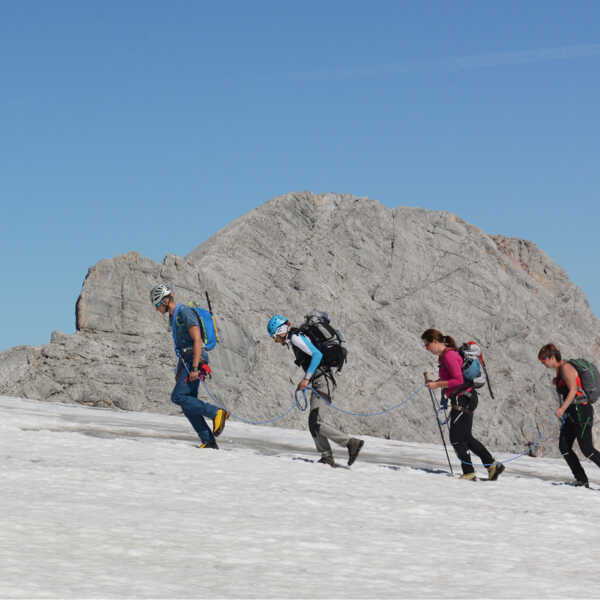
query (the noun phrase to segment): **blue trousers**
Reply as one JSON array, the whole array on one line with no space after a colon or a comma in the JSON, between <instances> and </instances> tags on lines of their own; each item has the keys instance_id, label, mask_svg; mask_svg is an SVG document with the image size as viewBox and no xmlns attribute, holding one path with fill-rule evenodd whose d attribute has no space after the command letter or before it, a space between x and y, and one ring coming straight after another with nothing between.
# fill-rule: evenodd
<instances>
[{"instance_id":1,"label":"blue trousers","mask_svg":"<svg viewBox=\"0 0 600 600\"><path fill-rule=\"evenodd\" d=\"M187 377L187 372L182 368L171 396L172 402L178 405L182 408L184 414L204 444L214 439L212 429L205 422L205 417L214 419L219 408L201 400L197 397L199 385L199 379L194 382L185 381Z\"/></svg>"}]
</instances>

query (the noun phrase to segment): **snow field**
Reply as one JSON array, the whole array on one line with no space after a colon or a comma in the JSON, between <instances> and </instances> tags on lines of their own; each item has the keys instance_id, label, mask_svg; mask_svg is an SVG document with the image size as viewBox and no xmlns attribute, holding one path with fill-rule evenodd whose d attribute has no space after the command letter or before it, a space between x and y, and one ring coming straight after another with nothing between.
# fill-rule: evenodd
<instances>
[{"instance_id":1,"label":"snow field","mask_svg":"<svg viewBox=\"0 0 600 600\"><path fill-rule=\"evenodd\" d=\"M1 493L0 596L15 598L366 598L524 598L597 597L596 573L600 550L600 492L551 484L546 480L516 475L528 473L559 480L569 479L568 469L560 460L522 458L495 482L468 482L404 466L384 468L396 458L408 464L423 462L443 470L446 458L442 447L367 438L363 452L350 471L292 459L296 456L315 457L308 432L246 426L230 421L219 439L223 451L198 449L195 435L183 417L118 412L0 397L0 432L3 472ZM593 463L585 463L592 482L600 479ZM335 449L337 460L346 461L345 449Z\"/></svg>"}]
</instances>

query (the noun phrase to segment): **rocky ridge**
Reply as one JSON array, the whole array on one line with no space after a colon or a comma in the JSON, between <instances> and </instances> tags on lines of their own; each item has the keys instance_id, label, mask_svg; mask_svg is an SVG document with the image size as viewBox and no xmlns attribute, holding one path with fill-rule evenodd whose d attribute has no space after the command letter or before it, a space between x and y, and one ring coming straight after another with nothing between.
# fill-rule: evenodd
<instances>
[{"instance_id":1,"label":"rocky ridge","mask_svg":"<svg viewBox=\"0 0 600 600\"><path fill-rule=\"evenodd\" d=\"M347 341L349 360L339 378L335 403L349 411L376 412L406 399L423 382L423 370L435 374L435 360L424 349L419 334L433 326L461 341L475 338L484 348L496 399L482 392L474 432L492 449L518 452L539 436L557 402L550 388L551 374L537 362L537 350L551 340L568 354L600 359L600 321L594 316L583 293L569 279L566 273L532 242L488 234L452 214L409 207L386 208L377 201L352 196L303 192L276 197L230 224L185 257L169 255L159 264L134 252L98 262L87 274L76 308L77 333L69 335L54 331L49 344L41 347L18 346L0 354L0 394L134 410L175 413L180 410L170 402L174 362L171 336L166 322L150 305L147 294L153 284L164 280L174 287L177 301L202 300L209 290L223 341L211 354L214 377L209 387L233 412L256 422L282 413L289 407L300 372L293 364L292 353L270 341L264 328L270 315L279 311L297 325L310 309L326 310ZM381 417L355 417L334 412L330 420L347 431L436 444L440 437L428 396L422 391L406 405ZM543 445L547 453L556 453L557 424L552 420ZM280 425L306 428L306 415L294 410Z\"/></svg>"}]
</instances>

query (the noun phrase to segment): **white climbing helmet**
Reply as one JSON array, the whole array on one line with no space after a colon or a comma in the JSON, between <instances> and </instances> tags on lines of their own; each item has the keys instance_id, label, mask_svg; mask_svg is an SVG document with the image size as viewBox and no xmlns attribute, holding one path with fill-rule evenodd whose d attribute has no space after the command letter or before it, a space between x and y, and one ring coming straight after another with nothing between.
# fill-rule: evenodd
<instances>
[{"instance_id":1,"label":"white climbing helmet","mask_svg":"<svg viewBox=\"0 0 600 600\"><path fill-rule=\"evenodd\" d=\"M172 294L172 292L169 287L165 284L158 284L151 289L150 293L150 297L151 301L155 306L159 306L164 298Z\"/></svg>"}]
</instances>

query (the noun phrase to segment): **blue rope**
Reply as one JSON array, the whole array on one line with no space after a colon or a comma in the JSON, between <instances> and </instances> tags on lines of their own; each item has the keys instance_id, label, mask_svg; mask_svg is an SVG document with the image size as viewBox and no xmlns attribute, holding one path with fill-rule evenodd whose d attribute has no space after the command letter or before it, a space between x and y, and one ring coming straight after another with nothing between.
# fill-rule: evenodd
<instances>
[{"instance_id":1,"label":"blue rope","mask_svg":"<svg viewBox=\"0 0 600 600\"><path fill-rule=\"evenodd\" d=\"M273 418L261 421L251 421L237 415L230 411L231 416L247 424L256 425L263 425L277 422L285 417L296 407L302 412L306 411L308 407L307 391L313 393L320 399L324 401L332 408L344 414L354 416L367 417L380 416L398 408L406 403L425 387L424 383L411 393L409 397L391 407L378 412L368 413L349 411L336 406L331 402L323 397L313 387L307 387L302 390L295 390L294 395L294 404L282 414ZM488 467L495 463L504 464L517 460L524 456L534 448L538 446L544 438L554 414L553 412L541 433L537 441L533 444L525 451L506 460L488 464L483 464L484 467ZM440 425L444 425L449 424L449 418L445 409L441 407L434 392L433 396L436 407L436 418ZM216 405L220 408L225 409L216 399L207 386L202 378L200 381L206 392ZM444 422L440 421L439 414L443 411L446 418ZM461 464L466 464L472 466L477 466L473 463L460 460ZM303 402L298 399L298 392L302 392ZM566 419L564 416L561 422L561 429L564 424ZM182 361L189 375L189 370L183 359Z\"/></svg>"},{"instance_id":2,"label":"blue rope","mask_svg":"<svg viewBox=\"0 0 600 600\"><path fill-rule=\"evenodd\" d=\"M282 414L276 417L262 421L254 421L248 420L228 410L228 411L232 417L247 424L256 425L263 425L276 422L284 418L294 409L295 405L293 403L291 407ZM227 410L216 399L212 393L211 393L206 384L202 379L201 381L202 385L209 396L218 407Z\"/></svg>"},{"instance_id":3,"label":"blue rope","mask_svg":"<svg viewBox=\"0 0 600 600\"><path fill-rule=\"evenodd\" d=\"M529 449L515 456L505 460L501 461L494 461L500 464L506 464L513 461L517 460L524 456L534 448L541 442L545 435L546 430L554 417L554 413L552 413L548 421L545 426L539 439L535 443L531 445ZM466 461L460 461L464 464L475 466L474 464ZM490 466L495 463L489 464L482 464L486 468Z\"/></svg>"},{"instance_id":4,"label":"blue rope","mask_svg":"<svg viewBox=\"0 0 600 600\"><path fill-rule=\"evenodd\" d=\"M344 414L363 417L370 417L383 415L405 404L415 396L425 385L423 384L415 390L412 393L408 398L388 408L381 411L370 413L365 413L349 411L336 406L332 402L322 397L313 387L308 387L302 390L306 401L306 391L309 390L319 398L327 403L332 408Z\"/></svg>"},{"instance_id":5,"label":"blue rope","mask_svg":"<svg viewBox=\"0 0 600 600\"><path fill-rule=\"evenodd\" d=\"M437 398L435 391L431 390L436 408L436 417L438 422L440 426L449 425L449 417L447 413L447 409L442 407L440 402L439 404ZM444 421L441 421L439 415L443 412L445 419Z\"/></svg>"},{"instance_id":6,"label":"blue rope","mask_svg":"<svg viewBox=\"0 0 600 600\"><path fill-rule=\"evenodd\" d=\"M545 436L546 431L550 424L554 416L554 413L552 413L541 434L537 441L533 444L525 451L521 453L503 461L495 461L495 463L504 464L514 461L526 455L533 449L539 445ZM449 424L449 418L444 410L438 402L434 391L433 395L435 403L438 408L436 417L440 425ZM439 419L439 411L443 411L446 416L446 420L442 423ZM472 466L476 466L476 464L471 462L463 461L459 459L461 463ZM488 464L482 463L485 468L492 466L493 463ZM561 427L564 425L565 419L563 416Z\"/></svg>"},{"instance_id":7,"label":"blue rope","mask_svg":"<svg viewBox=\"0 0 600 600\"><path fill-rule=\"evenodd\" d=\"M308 401L306 393L306 389L300 390L296 389L294 393L294 397L297 408L302 412L306 411L308 406ZM302 405L298 399L298 394L301 390L302 393L304 402ZM313 388L308 388L311 389Z\"/></svg>"},{"instance_id":8,"label":"blue rope","mask_svg":"<svg viewBox=\"0 0 600 600\"><path fill-rule=\"evenodd\" d=\"M282 419L288 415L294 407L293 404L286 412L276 417L262 421L253 421L245 419L229 411L230 415L239 420L247 424L256 425L263 425L276 422ZM215 405L224 410L227 410L221 403L217 401L215 397L208 388L203 378L199 380L207 393L214 403ZM175 351L177 356L183 364L189 376L190 372L185 361L180 355L178 350Z\"/></svg>"}]
</instances>

